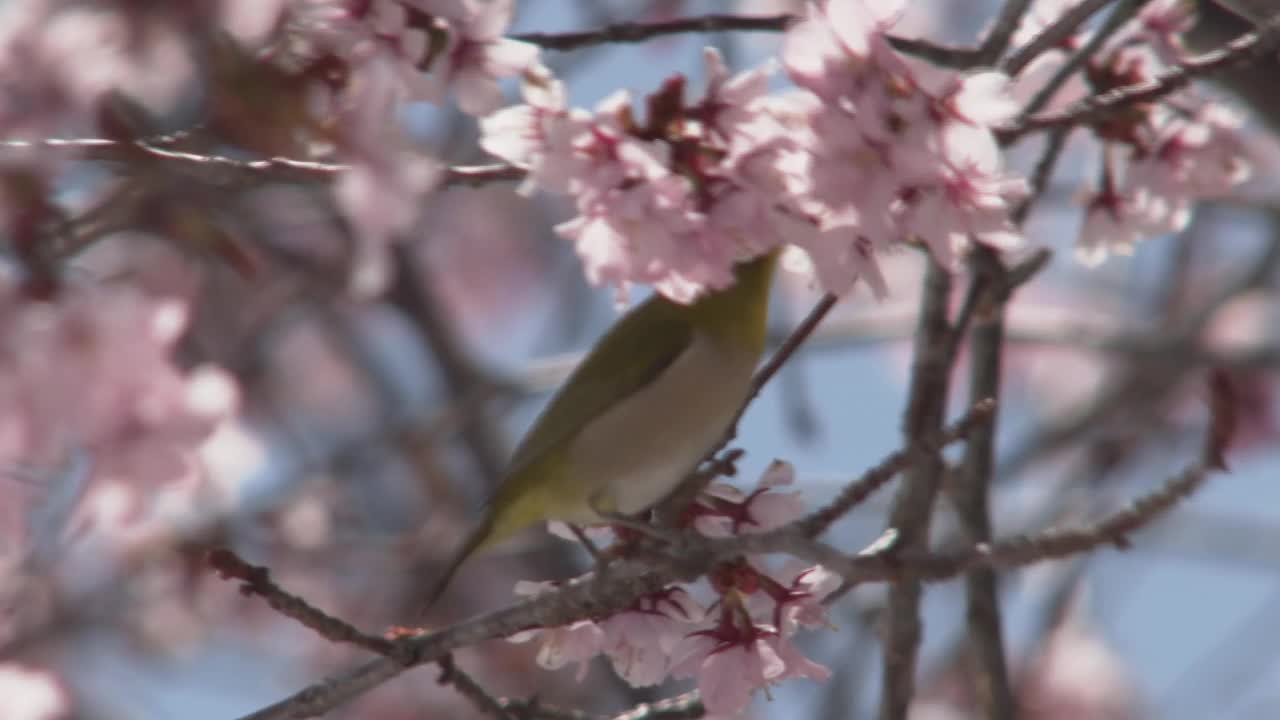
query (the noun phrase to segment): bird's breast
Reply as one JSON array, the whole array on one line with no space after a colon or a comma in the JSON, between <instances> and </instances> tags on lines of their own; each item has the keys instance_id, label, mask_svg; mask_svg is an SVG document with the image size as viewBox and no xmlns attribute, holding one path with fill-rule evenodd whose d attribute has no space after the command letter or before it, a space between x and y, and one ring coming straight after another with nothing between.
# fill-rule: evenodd
<instances>
[{"instance_id":1,"label":"bird's breast","mask_svg":"<svg viewBox=\"0 0 1280 720\"><path fill-rule=\"evenodd\" d=\"M569 464L577 480L596 489L598 499L618 512L630 514L646 509L665 497L721 437L746 397L757 358L750 352L730 350L709 336L696 335L687 349L651 382L590 423L569 446Z\"/></svg>"}]
</instances>

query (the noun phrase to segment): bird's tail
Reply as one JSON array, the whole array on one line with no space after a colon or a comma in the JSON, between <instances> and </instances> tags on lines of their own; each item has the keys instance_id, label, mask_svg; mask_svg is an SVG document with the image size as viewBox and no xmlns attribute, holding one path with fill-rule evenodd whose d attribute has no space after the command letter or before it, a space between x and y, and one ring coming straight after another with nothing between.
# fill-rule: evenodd
<instances>
[{"instance_id":1,"label":"bird's tail","mask_svg":"<svg viewBox=\"0 0 1280 720\"><path fill-rule=\"evenodd\" d=\"M424 616L435 604L446 589L459 568L473 553L492 539L491 534L494 523L492 514L486 513L485 518L474 528L451 558L445 569L429 592L419 615Z\"/></svg>"}]
</instances>

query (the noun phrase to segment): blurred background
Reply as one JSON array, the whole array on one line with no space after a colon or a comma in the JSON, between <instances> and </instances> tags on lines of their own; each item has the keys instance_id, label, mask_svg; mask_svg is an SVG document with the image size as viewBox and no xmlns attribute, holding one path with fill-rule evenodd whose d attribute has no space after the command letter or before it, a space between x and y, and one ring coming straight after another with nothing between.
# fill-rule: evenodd
<instances>
[{"instance_id":1,"label":"blurred background","mask_svg":"<svg viewBox=\"0 0 1280 720\"><path fill-rule=\"evenodd\" d=\"M226 182L159 162L139 163L127 193L104 179L118 164L76 159L57 196L79 219L83 246L70 263L86 281L126 277L152 291L190 298L194 312L179 351L184 364L214 363L230 370L240 387L241 411L202 447L205 480L137 497L128 525L100 522L49 535L0 580L0 611L8 615L0 651L0 696L26 698L29 715L0 704L0 718L35 718L49 692L76 718L227 718L247 713L364 658L364 653L330 644L211 574L203 552L226 545L313 603L370 631L414 622L423 596L500 474L507 452L579 356L618 315L611 293L587 286L572 247L551 231L570 211L555 199L521 197L511 182L450 188L432 195L406 242L395 246L388 291L376 300L356 300L346 290L352 235L322 181L270 176L260 183ZM1071 259L1081 220L1080 190L1098 171L1094 141L1077 132L1026 231L1032 246L1053 249L1054 261L1011 304L994 515L997 536L1101 515L1160 483L1195 456L1202 421L1205 368L1223 366L1248 400L1231 470L1120 551L1108 550L1001 576L1010 663L1025 718L1266 718L1280 712L1280 493L1276 385L1280 366L1280 227L1277 223L1274 60L1207 90L1244 98L1255 177L1238 197L1200 205L1187 232L1141 243L1134 254L1088 269ZM852 293L749 409L735 443L746 451L738 481L749 486L774 457L794 462L805 495L815 506L898 446L923 258L908 251L885 260L892 297L877 303L863 287ZM877 703L881 586L857 589L831 609L838 630L800 638L810 655L834 671L826 685L788 681L750 711L761 719L869 717ZM702 87L702 47L717 46L735 71L776 56L780 34L682 35L544 56L578 107L589 107L621 86L642 95L676 72ZM599 659L584 682L535 667L532 646L493 642L459 654L458 662L496 694L610 714L687 689L676 684L649 691L626 687ZM266 103L258 81L165 62L167 43L184 41L147 28L195 22L180 10L140 1L133 39L151 72L139 74L139 92L177 97L165 131L191 125L198 98L222 101L223 128L236 128L234 97ZM575 546L539 532L468 564L429 620L439 624L510 603L515 580L568 578L588 565ZM919 718L970 718L975 702L966 671L963 583L948 582L928 588ZM800 11L796 2L530 0L519 4L511 32L558 32L708 13L769 14ZM468 718L477 711L426 669L419 668L332 715L350 718ZM410 141L451 165L484 164L473 117L421 103L403 109ZM995 2L914 2L897 32L963 45L979 37ZM780 341L819 297L803 275L786 275L775 293L770 324ZM860 549L884 529L887 492L835 527L833 543ZM1192 39L1208 47L1248 30L1246 24L1208 4ZM966 543L945 502L933 534L939 547ZM1010 163L1026 173L1040 150L1034 138L1011 150ZM965 410L967 366L962 356L951 401L952 417ZM88 73L83 57L68 49L66 73ZM43 512L59 516L57 497L43 497ZM246 2L236 22L255 22ZM3 73L22 72L11 54ZM204 139L213 148L239 138Z\"/></svg>"}]
</instances>

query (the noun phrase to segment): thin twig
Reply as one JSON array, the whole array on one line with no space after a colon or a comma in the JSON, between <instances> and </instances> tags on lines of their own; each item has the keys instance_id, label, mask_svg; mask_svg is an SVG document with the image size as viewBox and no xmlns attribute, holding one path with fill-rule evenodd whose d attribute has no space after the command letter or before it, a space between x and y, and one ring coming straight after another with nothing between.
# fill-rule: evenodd
<instances>
[{"instance_id":1,"label":"thin twig","mask_svg":"<svg viewBox=\"0 0 1280 720\"><path fill-rule=\"evenodd\" d=\"M1118 88L1099 95L1087 97L1060 111L1011 122L996 133L1001 143L1007 144L1031 132L1061 127L1091 124L1132 105L1156 100L1183 88L1196 78L1208 76L1264 59L1280 48L1280 19L1273 19L1257 31L1233 40L1224 47L1187 60L1150 80Z\"/></svg>"},{"instance_id":2,"label":"thin twig","mask_svg":"<svg viewBox=\"0 0 1280 720\"><path fill-rule=\"evenodd\" d=\"M395 243L391 249L394 259L392 281L387 293L388 301L403 312L417 331L423 348L434 360L443 380L446 394L451 404L460 405L474 392L489 385L487 375L467 351L453 320L442 307L432 288L431 279L419 261L418 249L405 243ZM477 407L470 420L462 429L463 440L486 487L495 486L501 476L506 451L500 434L490 418L488 407Z\"/></svg>"},{"instance_id":3,"label":"thin twig","mask_svg":"<svg viewBox=\"0 0 1280 720\"><path fill-rule=\"evenodd\" d=\"M986 285L993 279L987 274L974 271L971 275L969 284L964 297L949 330L942 352L948 365L953 365L957 358L961 344L968 331L980 300L986 292ZM971 255L975 256L982 248L976 247Z\"/></svg>"},{"instance_id":4,"label":"thin twig","mask_svg":"<svg viewBox=\"0 0 1280 720\"><path fill-rule=\"evenodd\" d=\"M821 298L764 365L760 367L752 379L751 388L751 397L754 398L760 391L809 337L839 301L838 296L828 293Z\"/></svg>"},{"instance_id":5,"label":"thin twig","mask_svg":"<svg viewBox=\"0 0 1280 720\"><path fill-rule=\"evenodd\" d=\"M224 578L242 581L240 592L245 595L256 595L265 599L270 606L281 614L297 621L323 637L334 642L354 645L381 655L389 655L395 650L395 644L386 638L365 633L346 622L316 608L305 600L282 589L272 581L268 569L249 564L228 549L217 549L208 553L207 563Z\"/></svg>"},{"instance_id":6,"label":"thin twig","mask_svg":"<svg viewBox=\"0 0 1280 720\"><path fill-rule=\"evenodd\" d=\"M656 22L627 22L611 24L589 31L558 33L530 33L510 35L510 39L532 44L548 50L567 51L605 44L621 44L638 43L669 35L694 33L707 34L729 31L748 32L779 32L798 19L795 15L783 14L764 16L752 16L721 14L711 14L702 16L681 18Z\"/></svg>"},{"instance_id":7,"label":"thin twig","mask_svg":"<svg viewBox=\"0 0 1280 720\"><path fill-rule=\"evenodd\" d=\"M548 50L567 51L605 44L625 44L638 43L665 36L694 33L707 34L731 31L744 32L782 32L801 18L788 14L761 16L710 14L655 22L630 22L616 23L592 30L562 33L530 33L511 35L511 39L529 43ZM896 50L919 57L941 66L953 68L966 68L975 65L979 51L971 48L950 48L911 38L890 37L889 41Z\"/></svg>"},{"instance_id":8,"label":"thin twig","mask_svg":"<svg viewBox=\"0 0 1280 720\"><path fill-rule=\"evenodd\" d=\"M1065 127L1051 130L1045 140L1045 146L1033 170L1030 181L1030 191L1015 208L1011 214L1011 220L1019 227L1023 226L1033 206L1043 196L1072 129Z\"/></svg>"},{"instance_id":9,"label":"thin twig","mask_svg":"<svg viewBox=\"0 0 1280 720\"><path fill-rule=\"evenodd\" d=\"M1121 0L1119 5L1114 9L1099 28L1080 49L1070 55L1066 61L1034 95L1020 113L1020 119L1024 120L1038 112L1046 106L1057 92L1076 71L1096 55L1106 42L1128 22L1149 0Z\"/></svg>"},{"instance_id":10,"label":"thin twig","mask_svg":"<svg viewBox=\"0 0 1280 720\"><path fill-rule=\"evenodd\" d=\"M124 141L105 138L50 138L38 140L0 140L0 150L39 148L54 150L81 150L89 160L114 162L142 156L196 173L202 181L212 185L227 185L239 183L290 182L327 182L350 167L346 164L295 159L283 156L255 159L244 159L221 155L179 151L164 146L153 138L136 141ZM523 168L501 163L452 166L444 169L441 185L446 187L459 186L475 187L496 182L511 182L523 179L527 173Z\"/></svg>"},{"instance_id":11,"label":"thin twig","mask_svg":"<svg viewBox=\"0 0 1280 720\"><path fill-rule=\"evenodd\" d=\"M717 460L717 455L736 437L737 427L746 410L766 385L813 333L838 302L839 298L829 292L819 300L802 321L787 337L766 363L757 370L752 379L750 392L721 440L706 453L699 465L710 463L709 468L694 472L680 484L678 488L655 509L658 525L673 525L687 507L708 484L721 474L720 469L731 468L736 457Z\"/></svg>"},{"instance_id":12,"label":"thin twig","mask_svg":"<svg viewBox=\"0 0 1280 720\"><path fill-rule=\"evenodd\" d=\"M501 701L489 693L476 681L469 675L458 668L451 654L446 654L437 662L440 668L439 683L453 686L458 692L466 698L478 709L485 714L499 720L515 720L515 717Z\"/></svg>"},{"instance_id":13,"label":"thin twig","mask_svg":"<svg viewBox=\"0 0 1280 720\"><path fill-rule=\"evenodd\" d=\"M890 455L852 482L848 483L829 504L798 521L796 525L802 533L810 537L816 537L822 534L835 522L864 501L900 472L922 456L935 455L947 446L969 436L976 428L988 425L995 411L995 403L991 400L980 400L961 418L943 430L936 440L924 440L920 444L906 447Z\"/></svg>"},{"instance_id":14,"label":"thin twig","mask_svg":"<svg viewBox=\"0 0 1280 720\"><path fill-rule=\"evenodd\" d=\"M1045 52L1061 45L1086 21L1095 13L1116 0L1086 0L1069 9L1043 30L1026 45L1011 53L1002 65L1002 69L1011 76L1017 76L1033 61Z\"/></svg>"},{"instance_id":15,"label":"thin twig","mask_svg":"<svg viewBox=\"0 0 1280 720\"><path fill-rule=\"evenodd\" d=\"M1014 34L1031 5L1032 0L1007 0L1003 6L974 57L975 64L982 66L989 66L994 64L1007 49Z\"/></svg>"},{"instance_id":16,"label":"thin twig","mask_svg":"<svg viewBox=\"0 0 1280 720\"><path fill-rule=\"evenodd\" d=\"M899 543L880 543L871 550L850 557L820 542L788 530L745 536L733 547L736 551L753 553L786 552L800 558L820 563L855 585L890 580L899 582L907 578L930 582L944 581L978 568L1011 568L1070 557L1108 546L1124 550L1130 547L1130 535L1154 521L1201 487L1215 469L1199 462L1169 480L1158 490L1138 498L1121 510L1099 522L1011 537L989 543L979 543L959 550L939 552L902 550Z\"/></svg>"}]
</instances>

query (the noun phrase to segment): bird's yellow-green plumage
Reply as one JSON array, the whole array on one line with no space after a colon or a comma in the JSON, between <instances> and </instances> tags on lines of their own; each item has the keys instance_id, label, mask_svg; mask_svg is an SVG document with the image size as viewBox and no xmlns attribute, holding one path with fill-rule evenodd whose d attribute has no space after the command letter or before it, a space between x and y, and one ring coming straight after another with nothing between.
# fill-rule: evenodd
<instances>
[{"instance_id":1,"label":"bird's yellow-green plumage","mask_svg":"<svg viewBox=\"0 0 1280 720\"><path fill-rule=\"evenodd\" d=\"M483 518L451 560L430 598L434 602L462 562L477 550L502 541L538 523L553 519L571 523L599 522L597 510L628 515L646 509L666 496L720 438L749 394L751 378L765 347L768 299L777 252L737 265L734 285L684 306L656 294L626 314L600 339L548 404L515 450L501 484L485 507Z\"/></svg>"}]
</instances>

